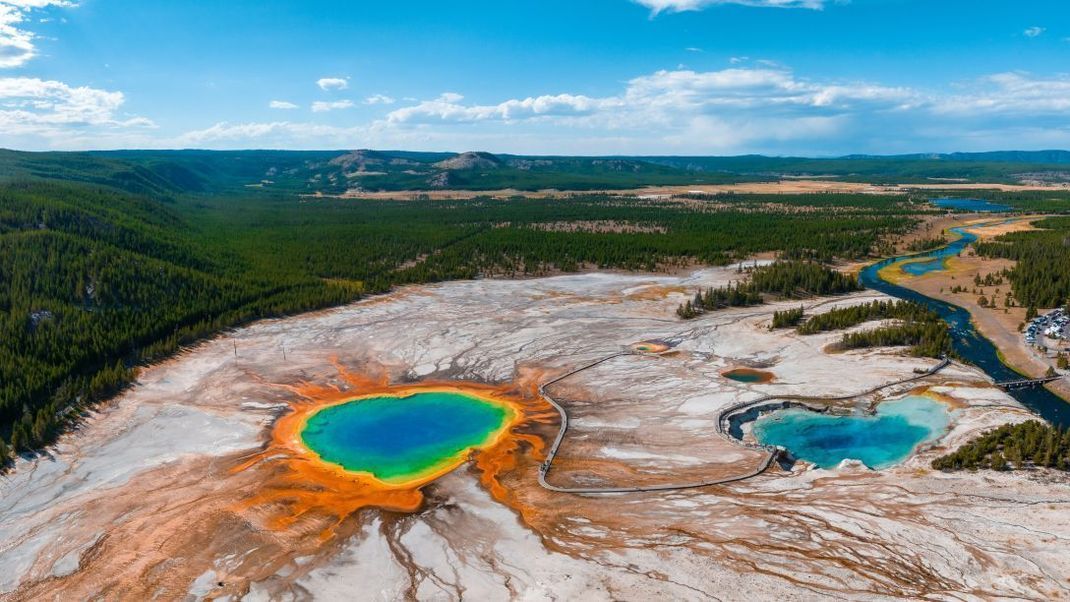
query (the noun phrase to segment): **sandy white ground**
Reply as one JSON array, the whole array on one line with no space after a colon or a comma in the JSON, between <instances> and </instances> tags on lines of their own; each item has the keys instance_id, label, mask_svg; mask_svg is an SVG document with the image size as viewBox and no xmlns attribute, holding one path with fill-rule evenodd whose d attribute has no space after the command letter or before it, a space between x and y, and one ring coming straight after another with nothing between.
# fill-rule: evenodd
<instances>
[{"instance_id":1,"label":"sandy white ground","mask_svg":"<svg viewBox=\"0 0 1070 602\"><path fill-rule=\"evenodd\" d=\"M535 485L536 462L522 465L503 480L516 499L504 506L481 488L476 471L462 468L428 487L425 509L407 516L367 509L347 519L345 535L320 543L312 530L268 531L256 510L234 510L234 502L254 493L264 476L232 469L262 446L289 393L275 384L338 381L332 357L351 369L384 368L396 382L425 379L503 382L559 373L643 339L672 341L674 354L618 359L562 383L561 394L576 417L575 431L562 448L559 478L579 482L678 479L681 474L740 470L754 454L714 436L717 409L768 392L840 396L900 378L934 363L888 350L838 354L825 351L838 334L805 337L767 329L770 313L798 303L726 311L683 323L672 312L694 289L739 278L734 270L710 269L683 276L590 274L525 281L471 281L409 288L392 295L325 312L257 324L215 339L144 373L137 386L97 412L46 457L21 462L0 484L0 599L144 598L351 599L506 599L812 599L816 597L969 599L1070 597L1070 482L1055 473L935 473L926 468L931 459L988 427L1031 416L972 369L955 365L931 381L954 407L950 434L897 468L877 473L848 463L836 470L778 470L732 486L657 495L579 497L546 492ZM725 380L719 373L735 366L758 367L776 374L773 383L746 385ZM866 292L842 299L806 302L814 310L881 297Z\"/></svg>"}]
</instances>

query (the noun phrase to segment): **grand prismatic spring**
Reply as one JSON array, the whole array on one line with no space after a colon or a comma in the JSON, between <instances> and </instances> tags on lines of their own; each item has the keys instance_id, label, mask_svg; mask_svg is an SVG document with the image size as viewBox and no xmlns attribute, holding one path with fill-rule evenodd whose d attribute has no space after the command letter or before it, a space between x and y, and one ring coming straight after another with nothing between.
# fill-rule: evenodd
<instances>
[{"instance_id":1,"label":"grand prismatic spring","mask_svg":"<svg viewBox=\"0 0 1070 602\"><path fill-rule=\"evenodd\" d=\"M306 446L324 461L336 464L349 471L367 473L388 484L402 484L425 479L456 467L465 460L468 452L492 443L516 414L512 409L496 401L471 394L442 390L416 393L405 396L377 396L358 398L322 408L306 418L301 436Z\"/></svg>"}]
</instances>

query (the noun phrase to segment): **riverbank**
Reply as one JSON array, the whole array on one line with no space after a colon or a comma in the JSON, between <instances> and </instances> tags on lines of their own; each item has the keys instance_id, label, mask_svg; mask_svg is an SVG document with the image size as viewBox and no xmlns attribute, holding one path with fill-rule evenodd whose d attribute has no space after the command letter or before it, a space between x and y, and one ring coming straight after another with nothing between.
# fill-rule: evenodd
<instances>
[{"instance_id":1,"label":"riverbank","mask_svg":"<svg viewBox=\"0 0 1070 602\"><path fill-rule=\"evenodd\" d=\"M1007 307L1005 300L1012 286L1005 278L1000 285L980 286L975 285L975 277L998 276L1004 270L1012 269L1016 263L1009 260L980 257L969 249L958 256L948 257L944 263L944 269L915 276L893 266L883 269L880 276L894 283L935 299L961 307L969 312L972 323L979 333L995 345L1003 362L1017 372L1029 378L1042 377L1055 363L1054 359L1046 357L1026 344L1019 327L1025 322L1026 309L1022 307ZM978 236L979 240L988 240L1007 233L1035 229L1033 223L1045 216L1027 216L1019 220L998 223L987 226L966 225L969 231ZM1070 403L1070 383L1066 379L1049 384L1046 388ZM987 300L984 306L979 303L982 296ZM956 292L952 291L957 287L962 287Z\"/></svg>"}]
</instances>

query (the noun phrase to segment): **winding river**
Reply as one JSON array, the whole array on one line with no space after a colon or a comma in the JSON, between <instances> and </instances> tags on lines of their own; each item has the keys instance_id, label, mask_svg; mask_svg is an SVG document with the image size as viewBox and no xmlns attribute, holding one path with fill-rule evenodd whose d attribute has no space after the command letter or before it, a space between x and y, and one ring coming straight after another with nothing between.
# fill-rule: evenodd
<instances>
[{"instance_id":1,"label":"winding river","mask_svg":"<svg viewBox=\"0 0 1070 602\"><path fill-rule=\"evenodd\" d=\"M923 271L933 271L942 268L943 259L957 254L977 240L978 236L961 227L951 230L960 237L948 245L925 253L890 258L867 267L860 273L860 280L867 287L898 298L923 304L940 315L950 325L954 350L963 358L974 364L996 381L1010 381L1024 378L1001 361L994 345L974 329L969 312L958 306L934 299L907 288L889 282L880 277L879 271L892 264L910 261L909 265L924 266ZM1035 413L1051 423L1065 428L1070 426L1070 404L1043 387L1009 391L1011 396Z\"/></svg>"}]
</instances>

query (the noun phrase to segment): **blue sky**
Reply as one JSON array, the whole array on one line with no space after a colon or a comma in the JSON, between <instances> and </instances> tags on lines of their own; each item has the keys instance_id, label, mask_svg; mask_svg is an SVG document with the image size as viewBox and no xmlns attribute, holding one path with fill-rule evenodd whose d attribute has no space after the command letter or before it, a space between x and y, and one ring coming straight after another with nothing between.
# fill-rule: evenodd
<instances>
[{"instance_id":1,"label":"blue sky","mask_svg":"<svg viewBox=\"0 0 1070 602\"><path fill-rule=\"evenodd\" d=\"M106 148L390 148L554 154L791 154L820 155L1010 149L1070 148L1070 13L1065 0L590 0L364 2L354 0L0 0L0 146L32 150Z\"/></svg>"}]
</instances>

